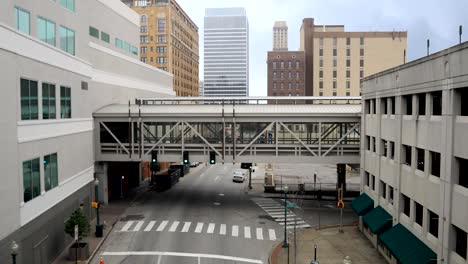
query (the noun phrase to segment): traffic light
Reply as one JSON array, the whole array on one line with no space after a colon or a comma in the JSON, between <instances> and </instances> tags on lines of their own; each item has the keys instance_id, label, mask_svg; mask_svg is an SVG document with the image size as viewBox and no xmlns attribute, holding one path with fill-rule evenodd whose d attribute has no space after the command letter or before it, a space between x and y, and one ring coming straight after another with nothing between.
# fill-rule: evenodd
<instances>
[{"instance_id":1,"label":"traffic light","mask_svg":"<svg viewBox=\"0 0 468 264\"><path fill-rule=\"evenodd\" d=\"M183 163L185 164L189 164L189 153L188 151L184 151L183 154Z\"/></svg>"},{"instance_id":2,"label":"traffic light","mask_svg":"<svg viewBox=\"0 0 468 264\"><path fill-rule=\"evenodd\" d=\"M157 151L152 151L151 154L151 158L150 167L152 171L156 171L157 169L157 163L158 165L157 156Z\"/></svg>"},{"instance_id":3,"label":"traffic light","mask_svg":"<svg viewBox=\"0 0 468 264\"><path fill-rule=\"evenodd\" d=\"M211 151L210 154L210 164L216 164L216 153L213 151Z\"/></svg>"}]
</instances>

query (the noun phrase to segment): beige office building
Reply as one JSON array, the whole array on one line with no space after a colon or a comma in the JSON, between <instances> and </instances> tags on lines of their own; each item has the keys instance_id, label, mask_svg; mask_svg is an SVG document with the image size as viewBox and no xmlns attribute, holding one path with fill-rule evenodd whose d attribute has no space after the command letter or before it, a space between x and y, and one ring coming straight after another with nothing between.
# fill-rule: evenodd
<instances>
[{"instance_id":1,"label":"beige office building","mask_svg":"<svg viewBox=\"0 0 468 264\"><path fill-rule=\"evenodd\" d=\"M176 1L172 0L151 0L145 1L121 0L125 3L140 15L140 57L141 61L169 72L174 75L173 86L177 96L198 96L199 81L199 44L198 27L182 9Z\"/></svg>"},{"instance_id":2,"label":"beige office building","mask_svg":"<svg viewBox=\"0 0 468 264\"><path fill-rule=\"evenodd\" d=\"M301 27L300 34L300 50L305 52L306 68L306 95L311 96L360 96L360 79L373 74L405 63L406 58L407 40L407 32L346 32L343 25L314 25L314 18L305 18Z\"/></svg>"},{"instance_id":3,"label":"beige office building","mask_svg":"<svg viewBox=\"0 0 468 264\"><path fill-rule=\"evenodd\" d=\"M288 29L286 21L276 21L273 28L273 51L287 51L288 49Z\"/></svg>"}]
</instances>

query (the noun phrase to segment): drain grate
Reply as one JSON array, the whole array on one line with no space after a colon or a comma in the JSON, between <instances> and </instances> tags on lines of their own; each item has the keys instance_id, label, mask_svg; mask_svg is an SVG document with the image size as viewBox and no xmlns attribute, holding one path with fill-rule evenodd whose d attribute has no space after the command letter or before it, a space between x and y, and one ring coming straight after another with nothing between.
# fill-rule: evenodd
<instances>
[{"instance_id":1,"label":"drain grate","mask_svg":"<svg viewBox=\"0 0 468 264\"><path fill-rule=\"evenodd\" d=\"M144 216L142 215L127 215L123 217L119 220L122 221L131 221L144 219Z\"/></svg>"}]
</instances>

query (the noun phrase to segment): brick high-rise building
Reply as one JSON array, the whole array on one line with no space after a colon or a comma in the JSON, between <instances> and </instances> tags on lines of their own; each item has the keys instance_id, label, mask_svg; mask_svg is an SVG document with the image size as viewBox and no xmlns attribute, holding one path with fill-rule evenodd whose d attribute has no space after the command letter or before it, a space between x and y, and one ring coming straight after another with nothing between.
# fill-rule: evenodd
<instances>
[{"instance_id":1,"label":"brick high-rise building","mask_svg":"<svg viewBox=\"0 0 468 264\"><path fill-rule=\"evenodd\" d=\"M300 32L300 50L305 52L305 87L305 95L310 96L360 96L360 79L373 74L402 64L406 63L407 32L346 32L343 25L314 25L314 18L304 18Z\"/></svg>"},{"instance_id":2,"label":"brick high-rise building","mask_svg":"<svg viewBox=\"0 0 468 264\"><path fill-rule=\"evenodd\" d=\"M149 0L145 1L131 0L121 0L125 3L140 15L140 57L141 61L169 72L174 75L174 90L177 96L198 96L199 82L199 44L198 27L183 10L175 0Z\"/></svg>"},{"instance_id":3,"label":"brick high-rise building","mask_svg":"<svg viewBox=\"0 0 468 264\"><path fill-rule=\"evenodd\" d=\"M268 96L305 96L305 55L303 51L269 51L267 63L268 65Z\"/></svg>"}]
</instances>

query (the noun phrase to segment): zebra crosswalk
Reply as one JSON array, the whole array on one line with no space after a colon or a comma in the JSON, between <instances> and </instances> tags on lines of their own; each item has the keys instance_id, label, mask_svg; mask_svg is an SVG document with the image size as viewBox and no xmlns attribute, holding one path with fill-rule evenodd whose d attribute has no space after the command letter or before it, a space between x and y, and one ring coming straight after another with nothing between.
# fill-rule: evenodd
<instances>
[{"instance_id":1,"label":"zebra crosswalk","mask_svg":"<svg viewBox=\"0 0 468 264\"><path fill-rule=\"evenodd\" d=\"M205 234L227 236L249 239L277 241L275 229L267 229L256 227L233 225L198 222L190 222L170 221L166 220L158 221L153 220L149 221L134 221L121 221L117 228L121 227L117 232L165 232L165 231L174 233L175 232L186 233L191 232L201 234Z\"/></svg>"},{"instance_id":2,"label":"zebra crosswalk","mask_svg":"<svg viewBox=\"0 0 468 264\"><path fill-rule=\"evenodd\" d=\"M294 227L299 228L306 228L311 226L308 224L295 214L295 213L288 209L287 210L286 217L284 211L284 205L279 203L272 199L268 198L253 198L252 201L264 210L269 215L280 225L284 226L286 221L286 229L293 229Z\"/></svg>"}]
</instances>

